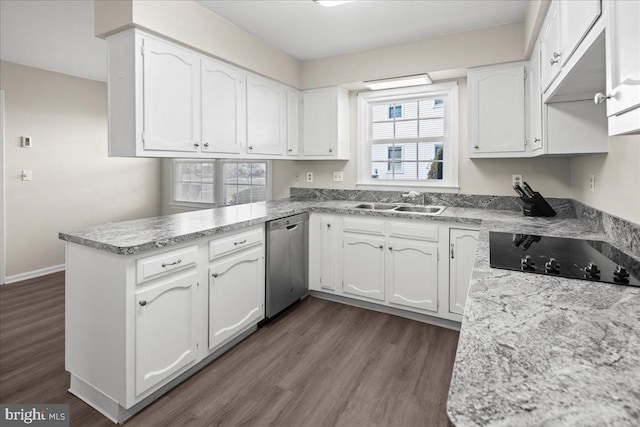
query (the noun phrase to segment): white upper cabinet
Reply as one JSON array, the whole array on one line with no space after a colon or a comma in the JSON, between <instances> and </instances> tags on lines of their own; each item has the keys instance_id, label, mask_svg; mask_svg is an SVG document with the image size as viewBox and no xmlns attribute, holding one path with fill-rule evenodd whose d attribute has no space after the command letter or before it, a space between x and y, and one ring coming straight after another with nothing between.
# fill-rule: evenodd
<instances>
[{"instance_id":1,"label":"white upper cabinet","mask_svg":"<svg viewBox=\"0 0 640 427\"><path fill-rule=\"evenodd\" d=\"M469 157L514 157L525 151L525 139L526 135L525 124L525 63L521 62L502 65L498 65L468 70L469 126Z\"/></svg>"},{"instance_id":2,"label":"white upper cabinet","mask_svg":"<svg viewBox=\"0 0 640 427\"><path fill-rule=\"evenodd\" d=\"M287 114L287 150L286 152L287 156L299 156L300 136L301 130L300 123L301 95L299 91L287 88L286 92Z\"/></svg>"},{"instance_id":3,"label":"white upper cabinet","mask_svg":"<svg viewBox=\"0 0 640 427\"><path fill-rule=\"evenodd\" d=\"M346 89L339 87L330 87L303 91L303 158L318 159L325 158L347 160L349 156L349 95Z\"/></svg>"},{"instance_id":4,"label":"white upper cabinet","mask_svg":"<svg viewBox=\"0 0 640 427\"><path fill-rule=\"evenodd\" d=\"M568 0L559 2L559 11L561 22L561 62L563 66L565 65L582 40L601 14L601 5L600 0Z\"/></svg>"},{"instance_id":5,"label":"white upper cabinet","mask_svg":"<svg viewBox=\"0 0 640 427\"><path fill-rule=\"evenodd\" d=\"M186 50L162 41L144 38L142 47L144 92L143 96L144 122L142 139L145 150L160 150L198 152L200 131L199 127L200 103L199 66L200 60L198 56Z\"/></svg>"},{"instance_id":6,"label":"white upper cabinet","mask_svg":"<svg viewBox=\"0 0 640 427\"><path fill-rule=\"evenodd\" d=\"M540 80L540 53L539 46L536 42L527 70L528 108L528 113L529 120L528 127L527 140L529 143L529 149L534 152L543 148L542 100Z\"/></svg>"},{"instance_id":7,"label":"white upper cabinet","mask_svg":"<svg viewBox=\"0 0 640 427\"><path fill-rule=\"evenodd\" d=\"M544 23L542 29L540 41L541 49L541 79L543 91L547 90L551 84L560 73L562 60L560 32L560 9L557 1L551 4Z\"/></svg>"},{"instance_id":8,"label":"white upper cabinet","mask_svg":"<svg viewBox=\"0 0 640 427\"><path fill-rule=\"evenodd\" d=\"M247 78L247 153L262 155L283 155L286 138L286 94L284 86L268 79L250 74Z\"/></svg>"},{"instance_id":9,"label":"white upper cabinet","mask_svg":"<svg viewBox=\"0 0 640 427\"><path fill-rule=\"evenodd\" d=\"M607 3L609 10L609 21L607 27L606 72L607 109L607 114L609 118L609 135L615 135L633 133L640 133L640 1L612 1Z\"/></svg>"},{"instance_id":10,"label":"white upper cabinet","mask_svg":"<svg viewBox=\"0 0 640 427\"><path fill-rule=\"evenodd\" d=\"M246 129L245 94L245 74L238 69L214 60L202 59L201 77L202 99L202 151L222 153L239 154L244 143Z\"/></svg>"}]
</instances>

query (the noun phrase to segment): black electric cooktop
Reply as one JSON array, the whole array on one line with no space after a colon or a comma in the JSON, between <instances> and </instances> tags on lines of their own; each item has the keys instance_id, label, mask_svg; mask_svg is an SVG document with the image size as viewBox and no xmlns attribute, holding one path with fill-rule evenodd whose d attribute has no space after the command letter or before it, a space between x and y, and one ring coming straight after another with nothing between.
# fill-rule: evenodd
<instances>
[{"instance_id":1,"label":"black electric cooktop","mask_svg":"<svg viewBox=\"0 0 640 427\"><path fill-rule=\"evenodd\" d=\"M554 237L514 233L490 232L490 267L539 274L553 275L570 278L640 287L640 262L605 242L601 241Z\"/></svg>"}]
</instances>

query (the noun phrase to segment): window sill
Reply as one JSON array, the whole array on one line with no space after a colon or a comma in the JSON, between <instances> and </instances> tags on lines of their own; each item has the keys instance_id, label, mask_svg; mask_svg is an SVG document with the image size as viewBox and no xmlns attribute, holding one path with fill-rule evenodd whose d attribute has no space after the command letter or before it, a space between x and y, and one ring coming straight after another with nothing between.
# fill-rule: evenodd
<instances>
[{"instance_id":1,"label":"window sill","mask_svg":"<svg viewBox=\"0 0 640 427\"><path fill-rule=\"evenodd\" d=\"M428 183L430 184L411 182L377 182L366 181L362 182L357 182L356 187L361 190L401 191L404 189L419 190L424 192L443 193L452 193L456 194L459 193L459 185L435 184Z\"/></svg>"}]
</instances>

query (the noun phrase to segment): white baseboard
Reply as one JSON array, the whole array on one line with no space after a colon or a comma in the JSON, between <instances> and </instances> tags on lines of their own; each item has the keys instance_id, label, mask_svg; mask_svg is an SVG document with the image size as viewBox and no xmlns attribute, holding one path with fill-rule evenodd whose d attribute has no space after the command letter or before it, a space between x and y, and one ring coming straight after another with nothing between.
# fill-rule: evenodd
<instances>
[{"instance_id":1,"label":"white baseboard","mask_svg":"<svg viewBox=\"0 0 640 427\"><path fill-rule=\"evenodd\" d=\"M61 271L65 270L65 264L56 265L35 270L6 277L4 284L8 284L30 279Z\"/></svg>"}]
</instances>

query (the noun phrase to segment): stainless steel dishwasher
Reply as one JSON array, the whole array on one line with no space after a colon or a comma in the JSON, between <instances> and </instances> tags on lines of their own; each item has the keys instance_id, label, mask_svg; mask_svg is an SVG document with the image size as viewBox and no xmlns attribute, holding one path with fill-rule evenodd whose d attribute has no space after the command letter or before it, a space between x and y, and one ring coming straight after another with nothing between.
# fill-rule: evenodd
<instances>
[{"instance_id":1,"label":"stainless steel dishwasher","mask_svg":"<svg viewBox=\"0 0 640 427\"><path fill-rule=\"evenodd\" d=\"M275 220L267 223L266 272L266 317L271 318L307 294L308 288L308 212Z\"/></svg>"}]
</instances>

